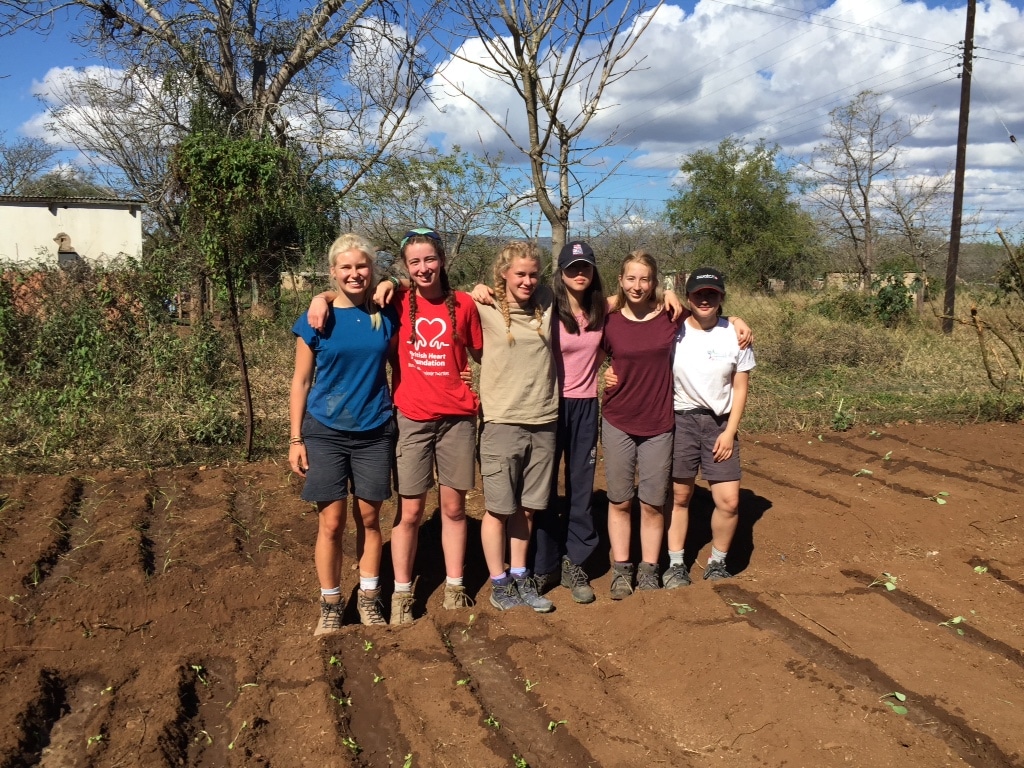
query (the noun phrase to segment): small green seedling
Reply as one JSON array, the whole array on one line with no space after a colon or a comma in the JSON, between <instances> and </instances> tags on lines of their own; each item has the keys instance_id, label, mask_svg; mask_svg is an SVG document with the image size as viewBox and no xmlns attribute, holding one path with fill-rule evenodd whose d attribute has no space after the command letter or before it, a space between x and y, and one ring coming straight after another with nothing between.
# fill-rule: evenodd
<instances>
[{"instance_id":1,"label":"small green seedling","mask_svg":"<svg viewBox=\"0 0 1024 768\"><path fill-rule=\"evenodd\" d=\"M978 565L973 569L976 574L984 574L988 572L988 566Z\"/></svg>"},{"instance_id":2,"label":"small green seedling","mask_svg":"<svg viewBox=\"0 0 1024 768\"><path fill-rule=\"evenodd\" d=\"M341 661L336 656L332 655L329 661L329 665L334 666L341 666Z\"/></svg>"},{"instance_id":3,"label":"small green seedling","mask_svg":"<svg viewBox=\"0 0 1024 768\"><path fill-rule=\"evenodd\" d=\"M963 629L957 625L965 622L963 615L958 615L946 621L939 623L939 626L945 626L954 629L959 636L963 636L965 634Z\"/></svg>"},{"instance_id":4,"label":"small green seedling","mask_svg":"<svg viewBox=\"0 0 1024 768\"><path fill-rule=\"evenodd\" d=\"M512 755L513 759L515 768L530 768L528 763L525 758L522 757L515 754Z\"/></svg>"},{"instance_id":5,"label":"small green seedling","mask_svg":"<svg viewBox=\"0 0 1024 768\"><path fill-rule=\"evenodd\" d=\"M362 749L356 741L355 739L350 736L341 738L341 743L345 746L355 755L361 754Z\"/></svg>"},{"instance_id":6,"label":"small green seedling","mask_svg":"<svg viewBox=\"0 0 1024 768\"><path fill-rule=\"evenodd\" d=\"M567 724L568 720L557 720L559 721L551 720L548 725L548 732L554 733L560 725Z\"/></svg>"},{"instance_id":7,"label":"small green seedling","mask_svg":"<svg viewBox=\"0 0 1024 768\"><path fill-rule=\"evenodd\" d=\"M207 742L207 746L212 745L213 741L209 733L205 730L200 730L194 740L198 744L201 735L206 737Z\"/></svg>"},{"instance_id":8,"label":"small green seedling","mask_svg":"<svg viewBox=\"0 0 1024 768\"><path fill-rule=\"evenodd\" d=\"M949 492L941 491L933 496L925 497L926 500L933 501L939 505L943 505L947 504L946 497L950 496Z\"/></svg>"},{"instance_id":9,"label":"small green seedling","mask_svg":"<svg viewBox=\"0 0 1024 768\"><path fill-rule=\"evenodd\" d=\"M377 674L378 673L373 673L373 682L375 685L379 683L385 679L385 676Z\"/></svg>"},{"instance_id":10,"label":"small green seedling","mask_svg":"<svg viewBox=\"0 0 1024 768\"><path fill-rule=\"evenodd\" d=\"M464 686L469 684L471 680L470 676L465 678L457 680L457 685L460 686Z\"/></svg>"},{"instance_id":11,"label":"small green seedling","mask_svg":"<svg viewBox=\"0 0 1024 768\"><path fill-rule=\"evenodd\" d=\"M882 460L887 462L891 460L892 455L893 451L891 450L884 455Z\"/></svg>"},{"instance_id":12,"label":"small green seedling","mask_svg":"<svg viewBox=\"0 0 1024 768\"><path fill-rule=\"evenodd\" d=\"M539 684L539 681L532 681L526 678L525 683L525 688L526 692L529 692L535 687Z\"/></svg>"},{"instance_id":13,"label":"small green seedling","mask_svg":"<svg viewBox=\"0 0 1024 768\"><path fill-rule=\"evenodd\" d=\"M749 613L756 612L756 609L748 604L744 603L729 602L728 605L736 609L737 614L742 615Z\"/></svg>"},{"instance_id":14,"label":"small green seedling","mask_svg":"<svg viewBox=\"0 0 1024 768\"><path fill-rule=\"evenodd\" d=\"M493 714L491 714L484 720L485 724L495 729L496 730L500 730L501 726L499 721L495 718Z\"/></svg>"},{"instance_id":15,"label":"small green seedling","mask_svg":"<svg viewBox=\"0 0 1024 768\"><path fill-rule=\"evenodd\" d=\"M874 472L866 468L862 468L853 474L853 477L868 476L872 476Z\"/></svg>"},{"instance_id":16,"label":"small green seedling","mask_svg":"<svg viewBox=\"0 0 1024 768\"><path fill-rule=\"evenodd\" d=\"M871 430L868 436L872 438L879 438L881 437L881 433L875 430Z\"/></svg>"},{"instance_id":17,"label":"small green seedling","mask_svg":"<svg viewBox=\"0 0 1024 768\"><path fill-rule=\"evenodd\" d=\"M824 442L822 434L818 434L817 437L818 441L820 442Z\"/></svg>"},{"instance_id":18,"label":"small green seedling","mask_svg":"<svg viewBox=\"0 0 1024 768\"><path fill-rule=\"evenodd\" d=\"M92 745L103 741L104 737L102 734L96 734L87 738L87 747Z\"/></svg>"},{"instance_id":19,"label":"small green seedling","mask_svg":"<svg viewBox=\"0 0 1024 768\"><path fill-rule=\"evenodd\" d=\"M374 647L373 641L366 640L363 644L363 648L365 652L371 651Z\"/></svg>"},{"instance_id":20,"label":"small green seedling","mask_svg":"<svg viewBox=\"0 0 1024 768\"><path fill-rule=\"evenodd\" d=\"M467 626L461 631L464 636L468 634L468 633L472 628L476 618L475 614L470 614Z\"/></svg>"},{"instance_id":21,"label":"small green seedling","mask_svg":"<svg viewBox=\"0 0 1024 768\"><path fill-rule=\"evenodd\" d=\"M339 706L351 706L351 697L346 697L336 696L332 694L329 694L329 697L336 702Z\"/></svg>"},{"instance_id":22,"label":"small green seedling","mask_svg":"<svg viewBox=\"0 0 1024 768\"><path fill-rule=\"evenodd\" d=\"M883 585L887 591L894 591L897 587L897 577L892 574L887 572L883 572L880 578L877 578L869 584L869 588L880 585Z\"/></svg>"},{"instance_id":23,"label":"small green seedling","mask_svg":"<svg viewBox=\"0 0 1024 768\"><path fill-rule=\"evenodd\" d=\"M899 715L907 715L908 709L901 704L906 701L906 695L899 691L895 691L885 695L880 698L893 712Z\"/></svg>"},{"instance_id":24,"label":"small green seedling","mask_svg":"<svg viewBox=\"0 0 1024 768\"><path fill-rule=\"evenodd\" d=\"M100 695L102 696L106 694L112 693L113 689L113 686L108 686L100 691Z\"/></svg>"},{"instance_id":25,"label":"small green seedling","mask_svg":"<svg viewBox=\"0 0 1024 768\"><path fill-rule=\"evenodd\" d=\"M228 744L228 750L233 750L236 742L240 737L242 733L247 727L247 721L243 721L239 730L233 740Z\"/></svg>"},{"instance_id":26,"label":"small green seedling","mask_svg":"<svg viewBox=\"0 0 1024 768\"><path fill-rule=\"evenodd\" d=\"M402 768L413 768L413 755L414 754L410 753L405 756Z\"/></svg>"},{"instance_id":27,"label":"small green seedling","mask_svg":"<svg viewBox=\"0 0 1024 768\"><path fill-rule=\"evenodd\" d=\"M202 665L193 664L191 667L195 672L198 680L200 681L203 686L208 686L208 682L203 675L203 671L204 669Z\"/></svg>"}]
</instances>

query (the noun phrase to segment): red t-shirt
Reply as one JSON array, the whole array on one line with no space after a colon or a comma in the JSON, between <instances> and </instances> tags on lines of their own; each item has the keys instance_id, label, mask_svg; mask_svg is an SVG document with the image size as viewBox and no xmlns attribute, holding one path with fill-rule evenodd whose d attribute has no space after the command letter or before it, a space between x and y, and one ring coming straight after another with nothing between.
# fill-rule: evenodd
<instances>
[{"instance_id":1,"label":"red t-shirt","mask_svg":"<svg viewBox=\"0 0 1024 768\"><path fill-rule=\"evenodd\" d=\"M455 321L459 339L453 340L449 310L444 300L431 301L418 294L414 344L410 342L410 292L401 293L396 304L399 315L399 326L396 334L398 365L393 368L392 388L395 405L404 416L415 421L430 421L449 416L476 416L480 410L477 394L461 379L460 372L468 366L467 348L482 349L483 337L479 315L472 299L467 293L455 291Z\"/></svg>"},{"instance_id":2,"label":"red t-shirt","mask_svg":"<svg viewBox=\"0 0 1024 768\"><path fill-rule=\"evenodd\" d=\"M648 321L638 322L627 318L619 311L609 313L606 320L602 345L609 357L618 382L617 386L605 389L602 401L602 414L612 426L626 433L640 437L648 437L672 431L674 427L672 356L675 338L679 325L670 319L665 311Z\"/></svg>"}]
</instances>

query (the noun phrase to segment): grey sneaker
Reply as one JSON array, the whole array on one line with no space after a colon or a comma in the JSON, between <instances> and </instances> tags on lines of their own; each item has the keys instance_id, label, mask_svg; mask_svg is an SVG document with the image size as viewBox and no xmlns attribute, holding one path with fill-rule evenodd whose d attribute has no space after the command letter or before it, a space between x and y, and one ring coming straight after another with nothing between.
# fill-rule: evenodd
<instances>
[{"instance_id":1,"label":"grey sneaker","mask_svg":"<svg viewBox=\"0 0 1024 768\"><path fill-rule=\"evenodd\" d=\"M728 571L724 561L718 561L716 562L710 562L705 569L703 579L715 581L731 578L732 574Z\"/></svg>"},{"instance_id":2,"label":"grey sneaker","mask_svg":"<svg viewBox=\"0 0 1024 768\"><path fill-rule=\"evenodd\" d=\"M691 578L688 571L684 565L670 565L663 576L663 585L664 589L675 589L691 585Z\"/></svg>"},{"instance_id":3,"label":"grey sneaker","mask_svg":"<svg viewBox=\"0 0 1024 768\"><path fill-rule=\"evenodd\" d=\"M380 588L373 590L358 590L357 595L357 607L362 625L386 625L387 623L383 615L380 599Z\"/></svg>"},{"instance_id":4,"label":"grey sneaker","mask_svg":"<svg viewBox=\"0 0 1024 768\"><path fill-rule=\"evenodd\" d=\"M458 586L446 584L444 590L443 607L448 610L453 610L470 607L474 605L474 601L466 592L464 586L458 585Z\"/></svg>"},{"instance_id":5,"label":"grey sneaker","mask_svg":"<svg viewBox=\"0 0 1024 768\"><path fill-rule=\"evenodd\" d=\"M559 571L552 571L552 572L540 574L534 574L533 579L538 593L542 595L559 585L562 576Z\"/></svg>"},{"instance_id":6,"label":"grey sneaker","mask_svg":"<svg viewBox=\"0 0 1024 768\"><path fill-rule=\"evenodd\" d=\"M412 592L395 592L392 597L391 604L391 625L409 624L413 623L413 612L414 597Z\"/></svg>"},{"instance_id":7,"label":"grey sneaker","mask_svg":"<svg viewBox=\"0 0 1024 768\"><path fill-rule=\"evenodd\" d=\"M493 606L501 611L509 610L526 604L517 589L516 584L511 576L507 576L502 579L497 581L492 580L492 592L490 597L490 601Z\"/></svg>"},{"instance_id":8,"label":"grey sneaker","mask_svg":"<svg viewBox=\"0 0 1024 768\"><path fill-rule=\"evenodd\" d=\"M656 590L661 588L657 564L650 564L645 562L641 562L638 567L637 576L637 589L642 590Z\"/></svg>"},{"instance_id":9,"label":"grey sneaker","mask_svg":"<svg viewBox=\"0 0 1024 768\"><path fill-rule=\"evenodd\" d=\"M321 614L314 632L314 636L338 633L342 627L342 615L344 607L343 600L336 603L327 603L322 597L320 606Z\"/></svg>"},{"instance_id":10,"label":"grey sneaker","mask_svg":"<svg viewBox=\"0 0 1024 768\"><path fill-rule=\"evenodd\" d=\"M553 602L549 599L540 595L534 578L528 572L523 578L514 578L514 582L519 595L523 602L537 612L546 613L551 611L555 608Z\"/></svg>"},{"instance_id":11,"label":"grey sneaker","mask_svg":"<svg viewBox=\"0 0 1024 768\"><path fill-rule=\"evenodd\" d=\"M611 583L610 592L611 599L616 600L621 600L633 593L633 585L634 567L632 563L619 564L613 562L612 567L613 575Z\"/></svg>"},{"instance_id":12,"label":"grey sneaker","mask_svg":"<svg viewBox=\"0 0 1024 768\"><path fill-rule=\"evenodd\" d=\"M567 557L563 557L561 571L561 585L569 589L575 602L588 605L596 600L596 596L589 582L589 578L582 567L571 562Z\"/></svg>"}]
</instances>

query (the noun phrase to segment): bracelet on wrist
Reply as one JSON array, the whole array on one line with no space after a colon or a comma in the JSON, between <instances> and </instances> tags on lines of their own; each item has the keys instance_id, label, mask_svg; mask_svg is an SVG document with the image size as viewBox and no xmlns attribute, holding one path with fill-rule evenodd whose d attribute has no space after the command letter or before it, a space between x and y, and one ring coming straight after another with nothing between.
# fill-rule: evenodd
<instances>
[{"instance_id":1,"label":"bracelet on wrist","mask_svg":"<svg viewBox=\"0 0 1024 768\"><path fill-rule=\"evenodd\" d=\"M400 282L398 278L393 276L387 276L386 279L391 282L395 290L397 291L400 285Z\"/></svg>"},{"instance_id":2,"label":"bracelet on wrist","mask_svg":"<svg viewBox=\"0 0 1024 768\"><path fill-rule=\"evenodd\" d=\"M295 438L290 438L289 443L291 445L304 444L304 439L301 437L297 437Z\"/></svg>"}]
</instances>

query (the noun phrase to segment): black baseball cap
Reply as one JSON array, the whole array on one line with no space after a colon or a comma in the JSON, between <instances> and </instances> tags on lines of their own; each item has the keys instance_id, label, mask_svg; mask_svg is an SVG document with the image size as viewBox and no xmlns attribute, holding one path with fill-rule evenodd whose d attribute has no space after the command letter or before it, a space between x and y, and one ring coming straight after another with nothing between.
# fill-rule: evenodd
<instances>
[{"instance_id":1,"label":"black baseball cap","mask_svg":"<svg viewBox=\"0 0 1024 768\"><path fill-rule=\"evenodd\" d=\"M726 293L724 276L718 270L708 267L701 267L692 271L687 280L685 288L686 293L689 294L702 289L709 288L717 291L724 295Z\"/></svg>"},{"instance_id":2,"label":"black baseball cap","mask_svg":"<svg viewBox=\"0 0 1024 768\"><path fill-rule=\"evenodd\" d=\"M558 261L558 269L564 269L574 262L583 261L591 265L596 267L596 261L593 249L585 241L570 241L564 245L559 254Z\"/></svg>"}]
</instances>

